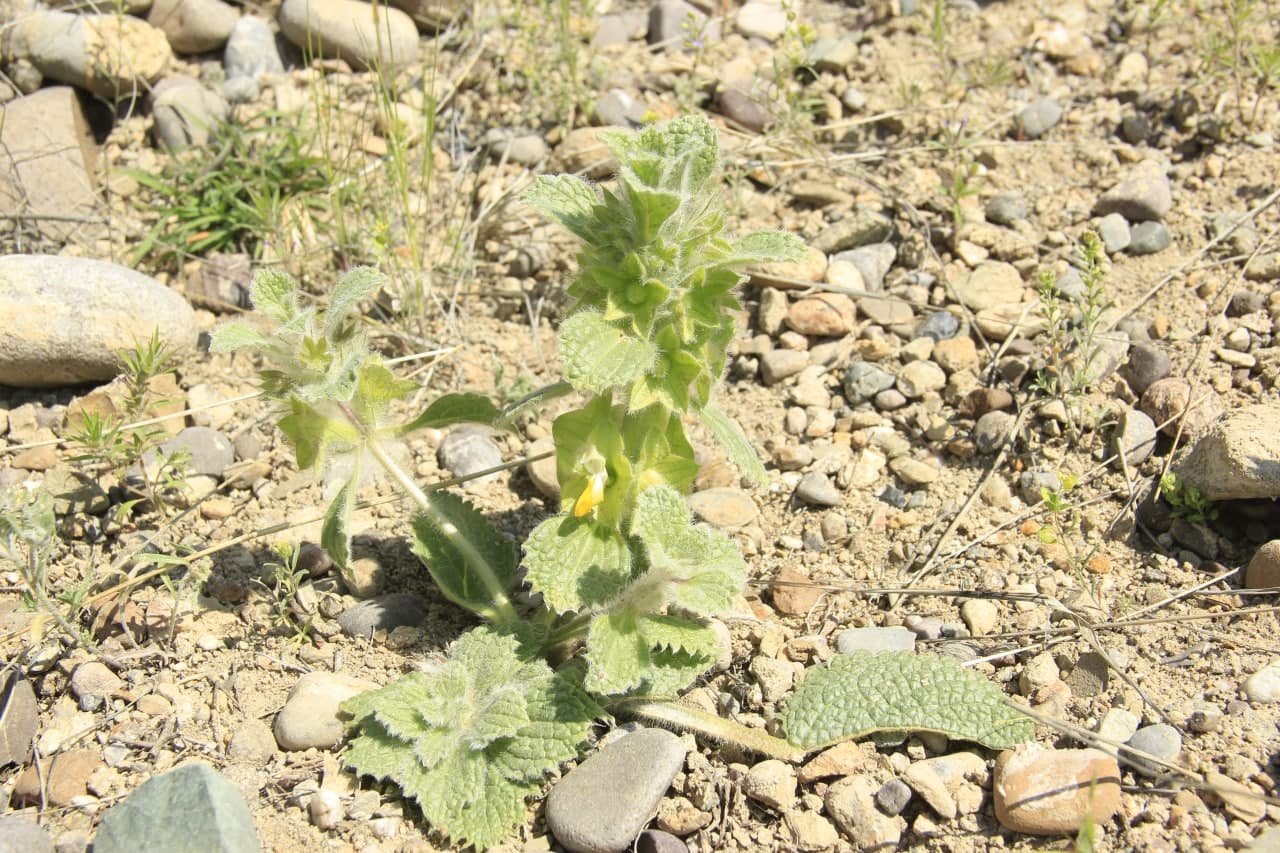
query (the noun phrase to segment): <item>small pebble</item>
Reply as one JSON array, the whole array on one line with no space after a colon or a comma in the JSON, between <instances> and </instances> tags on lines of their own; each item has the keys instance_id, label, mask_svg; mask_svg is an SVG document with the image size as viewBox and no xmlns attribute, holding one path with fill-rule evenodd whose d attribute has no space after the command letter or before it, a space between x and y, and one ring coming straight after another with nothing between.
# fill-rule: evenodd
<instances>
[{"instance_id":1,"label":"small pebble","mask_svg":"<svg viewBox=\"0 0 1280 853\"><path fill-rule=\"evenodd\" d=\"M965 601L960 608L960 616L973 636L983 636L993 633L998 625L999 611L996 603L987 599L976 598Z\"/></svg>"},{"instance_id":2,"label":"small pebble","mask_svg":"<svg viewBox=\"0 0 1280 853\"><path fill-rule=\"evenodd\" d=\"M795 772L789 764L776 759L770 759L754 765L741 782L742 790L747 797L769 808L782 811L790 807L796 796L797 781Z\"/></svg>"},{"instance_id":3,"label":"small pebble","mask_svg":"<svg viewBox=\"0 0 1280 853\"><path fill-rule=\"evenodd\" d=\"M1248 700L1254 703L1269 703L1280 702L1280 661L1274 661L1248 677L1243 684L1243 690Z\"/></svg>"},{"instance_id":4,"label":"small pebble","mask_svg":"<svg viewBox=\"0 0 1280 853\"><path fill-rule=\"evenodd\" d=\"M916 635L910 630L899 627L868 627L845 629L838 634L836 640L837 651L842 654L850 654L857 651L882 652L915 651Z\"/></svg>"},{"instance_id":5,"label":"small pebble","mask_svg":"<svg viewBox=\"0 0 1280 853\"><path fill-rule=\"evenodd\" d=\"M812 506L827 507L838 506L841 502L842 496L837 488L831 482L827 475L819 472L811 472L803 476L795 489L795 496L801 503Z\"/></svg>"},{"instance_id":6,"label":"small pebble","mask_svg":"<svg viewBox=\"0 0 1280 853\"><path fill-rule=\"evenodd\" d=\"M1172 725L1161 723L1140 728L1127 742L1127 746L1169 763L1175 762L1182 749L1182 736ZM1168 772L1164 767L1140 758L1135 754L1121 750L1122 757L1128 757L1133 767L1140 773L1150 776L1161 776Z\"/></svg>"},{"instance_id":7,"label":"small pebble","mask_svg":"<svg viewBox=\"0 0 1280 853\"><path fill-rule=\"evenodd\" d=\"M1131 237L1128 249L1129 253L1136 255L1154 254L1168 248L1172 242L1172 235L1166 226L1159 222L1143 222L1134 226L1131 230Z\"/></svg>"},{"instance_id":8,"label":"small pebble","mask_svg":"<svg viewBox=\"0 0 1280 853\"><path fill-rule=\"evenodd\" d=\"M894 777L882 785L875 795L875 800L878 807L884 814L894 816L899 815L909 802L912 796L912 789L900 779Z\"/></svg>"}]
</instances>

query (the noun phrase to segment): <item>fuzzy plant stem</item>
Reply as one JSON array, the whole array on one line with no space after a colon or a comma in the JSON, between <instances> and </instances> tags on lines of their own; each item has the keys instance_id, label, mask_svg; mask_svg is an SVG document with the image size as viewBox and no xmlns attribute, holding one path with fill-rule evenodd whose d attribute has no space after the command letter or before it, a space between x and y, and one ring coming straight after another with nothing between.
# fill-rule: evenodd
<instances>
[{"instance_id":1,"label":"fuzzy plant stem","mask_svg":"<svg viewBox=\"0 0 1280 853\"><path fill-rule=\"evenodd\" d=\"M807 751L759 729L749 728L738 723L669 701L643 697L620 699L607 704L608 710L619 715L643 720L663 727L690 732L721 742L732 743L762 755L794 764L804 761Z\"/></svg>"}]
</instances>

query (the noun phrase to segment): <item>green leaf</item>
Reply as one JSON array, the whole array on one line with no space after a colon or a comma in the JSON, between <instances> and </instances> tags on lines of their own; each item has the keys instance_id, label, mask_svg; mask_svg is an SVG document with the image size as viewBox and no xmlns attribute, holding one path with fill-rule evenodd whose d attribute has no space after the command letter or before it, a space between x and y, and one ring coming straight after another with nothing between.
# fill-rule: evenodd
<instances>
[{"instance_id":1,"label":"green leaf","mask_svg":"<svg viewBox=\"0 0 1280 853\"><path fill-rule=\"evenodd\" d=\"M387 277L376 269L369 267L356 267L347 272L339 281L333 291L325 317L323 332L325 337L332 338L361 300L370 296L387 282Z\"/></svg>"},{"instance_id":2,"label":"green leaf","mask_svg":"<svg viewBox=\"0 0 1280 853\"><path fill-rule=\"evenodd\" d=\"M681 495L670 487L658 486L645 490L637 500L631 533L643 543L652 575L656 573L667 581L667 595L670 602L696 615L712 616L729 610L745 579L745 566L738 548L727 536L704 524L691 524L690 513Z\"/></svg>"},{"instance_id":3,"label":"green leaf","mask_svg":"<svg viewBox=\"0 0 1280 853\"><path fill-rule=\"evenodd\" d=\"M574 315L563 323L560 330L560 354L565 367L565 376L575 388L599 393L616 386L627 384L648 373L652 368L657 351L651 343L636 338L611 325L598 313L585 311Z\"/></svg>"},{"instance_id":4,"label":"green leaf","mask_svg":"<svg viewBox=\"0 0 1280 853\"><path fill-rule=\"evenodd\" d=\"M581 239L590 241L594 238L596 218L593 210L600 201L599 193L588 181L572 175L539 176L531 187L522 194L521 199L545 216L557 220Z\"/></svg>"},{"instance_id":5,"label":"green leaf","mask_svg":"<svg viewBox=\"0 0 1280 853\"><path fill-rule=\"evenodd\" d=\"M458 847L473 844L481 849L497 844L525 817L525 798L537 794L546 775L577 754L577 746L586 739L592 720L605 714L583 691L564 681L543 662L523 660L516 638L481 628L464 635L453 645L449 660L433 671L412 673L391 684L348 700L341 708L358 732L344 758L359 774L388 779L400 786L406 796L416 799L426 819Z\"/></svg>"},{"instance_id":6,"label":"green leaf","mask_svg":"<svg viewBox=\"0 0 1280 853\"><path fill-rule=\"evenodd\" d=\"M426 493L432 511L415 513L411 523L413 534L412 549L425 565L442 593L452 602L488 618L496 618L495 604L500 595L505 596L514 583L516 565L515 548L469 502L447 491L437 490Z\"/></svg>"},{"instance_id":7,"label":"green leaf","mask_svg":"<svg viewBox=\"0 0 1280 853\"><path fill-rule=\"evenodd\" d=\"M289 401L290 413L279 421L279 427L293 444L299 468L306 469L316 464L331 452L349 450L358 445L361 438L355 427L343 420L327 416L302 400L294 398Z\"/></svg>"},{"instance_id":8,"label":"green leaf","mask_svg":"<svg viewBox=\"0 0 1280 853\"><path fill-rule=\"evenodd\" d=\"M297 315L299 310L295 283L289 275L278 270L263 267L259 269L255 274L251 290L251 298L255 309L260 311L280 323L286 323Z\"/></svg>"},{"instance_id":9,"label":"green leaf","mask_svg":"<svg viewBox=\"0 0 1280 853\"><path fill-rule=\"evenodd\" d=\"M768 475L757 454L737 424L721 409L712 402L704 407L701 414L704 423L725 452L731 462L759 489L768 485Z\"/></svg>"},{"instance_id":10,"label":"green leaf","mask_svg":"<svg viewBox=\"0 0 1280 853\"><path fill-rule=\"evenodd\" d=\"M229 352L246 348L260 349L269 346L269 341L255 329L246 323L238 322L231 322L219 326L212 334L209 348L210 352Z\"/></svg>"},{"instance_id":11,"label":"green leaf","mask_svg":"<svg viewBox=\"0 0 1280 853\"><path fill-rule=\"evenodd\" d=\"M807 245L797 236L788 232L774 231L762 231L743 236L731 244L729 257L722 262L735 266L743 264L765 263L780 261L804 261L808 255Z\"/></svg>"},{"instance_id":12,"label":"green leaf","mask_svg":"<svg viewBox=\"0 0 1280 853\"><path fill-rule=\"evenodd\" d=\"M638 628L635 615L628 609L624 609L598 615L591 620L587 636L587 652L588 670L583 686L592 693L607 695L624 693L640 685L650 664L649 646Z\"/></svg>"},{"instance_id":13,"label":"green leaf","mask_svg":"<svg viewBox=\"0 0 1280 853\"><path fill-rule=\"evenodd\" d=\"M361 422L371 427L381 424L391 402L404 397L420 387L417 383L399 379L383 362L374 360L365 363L361 366L357 376L355 392L352 397L352 406Z\"/></svg>"},{"instance_id":14,"label":"green leaf","mask_svg":"<svg viewBox=\"0 0 1280 853\"><path fill-rule=\"evenodd\" d=\"M715 659L721 651L719 636L708 626L684 617L669 615L639 617L637 621L638 629L651 649L661 649L683 652L693 657Z\"/></svg>"},{"instance_id":15,"label":"green leaf","mask_svg":"<svg viewBox=\"0 0 1280 853\"><path fill-rule=\"evenodd\" d=\"M558 613L592 609L605 605L615 599L631 580L631 554L626 542L614 528L601 524L589 517L557 516L544 521L533 530L525 542L524 562L527 580L532 590L541 594L547 606Z\"/></svg>"},{"instance_id":16,"label":"green leaf","mask_svg":"<svg viewBox=\"0 0 1280 853\"><path fill-rule=\"evenodd\" d=\"M789 742L808 749L822 748L840 741L886 731L926 731L940 733L954 739L973 741L993 749L1008 749L1033 737L1034 721L1005 704L1002 692L976 672L962 667L955 658L906 652L862 653L834 656L827 665L812 668L787 702L781 720Z\"/></svg>"},{"instance_id":17,"label":"green leaf","mask_svg":"<svg viewBox=\"0 0 1280 853\"><path fill-rule=\"evenodd\" d=\"M710 668L714 662L715 658L691 654L686 652L666 649L661 649L651 652L650 663L644 674L644 682L642 691L645 695L657 697L675 697L687 688Z\"/></svg>"},{"instance_id":18,"label":"green leaf","mask_svg":"<svg viewBox=\"0 0 1280 853\"><path fill-rule=\"evenodd\" d=\"M321 530L320 541L321 546L342 573L346 572L351 560L351 540L350 521L359 477L358 467L331 502L325 514Z\"/></svg>"},{"instance_id":19,"label":"green leaf","mask_svg":"<svg viewBox=\"0 0 1280 853\"><path fill-rule=\"evenodd\" d=\"M441 428L459 423L471 422L491 425L497 422L502 413L487 396L474 393L452 393L438 398L434 401L413 420L401 428L402 433L428 428Z\"/></svg>"}]
</instances>

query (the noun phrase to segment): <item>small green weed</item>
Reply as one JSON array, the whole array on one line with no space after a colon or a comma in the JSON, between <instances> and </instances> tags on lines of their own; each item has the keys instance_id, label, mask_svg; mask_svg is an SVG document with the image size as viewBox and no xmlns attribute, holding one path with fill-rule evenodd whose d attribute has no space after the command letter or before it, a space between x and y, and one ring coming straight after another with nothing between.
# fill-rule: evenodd
<instances>
[{"instance_id":1,"label":"small green weed","mask_svg":"<svg viewBox=\"0 0 1280 853\"><path fill-rule=\"evenodd\" d=\"M293 642L301 644L308 640L315 616L314 609L310 609L300 593L308 574L298 567L299 549L290 543L282 542L274 546L276 559L265 563L264 567L270 574L271 582L270 587L261 579L257 580L267 591L271 598L272 622L290 634Z\"/></svg>"},{"instance_id":2,"label":"small green weed","mask_svg":"<svg viewBox=\"0 0 1280 853\"><path fill-rule=\"evenodd\" d=\"M1221 9L1208 9L1205 15L1205 34L1200 44L1201 70L1210 80L1226 79L1230 83L1239 120L1246 126L1255 126L1268 92L1280 85L1280 46L1276 40L1280 33L1280 24L1274 4L1263 0L1223 0Z\"/></svg>"},{"instance_id":3,"label":"small green weed","mask_svg":"<svg viewBox=\"0 0 1280 853\"><path fill-rule=\"evenodd\" d=\"M23 580L23 594L29 606L37 607L54 620L68 638L77 644L88 643L87 637L73 625L78 611L78 602L73 601L66 613L50 597L48 587L49 560L56 544L55 528L56 522L52 496L42 488L28 489L21 485L0 491L0 562L12 563Z\"/></svg>"},{"instance_id":4,"label":"small green weed","mask_svg":"<svg viewBox=\"0 0 1280 853\"><path fill-rule=\"evenodd\" d=\"M965 224L963 200L976 195L979 191L976 182L981 170L970 154L969 149L976 140L966 132L967 121L949 123L943 128L940 138L931 142L928 146L942 153L947 179L938 188L948 202L954 237Z\"/></svg>"},{"instance_id":5,"label":"small green weed","mask_svg":"<svg viewBox=\"0 0 1280 853\"><path fill-rule=\"evenodd\" d=\"M1216 520L1218 513L1217 507L1205 497L1203 492L1197 487L1180 479L1173 472L1166 472L1160 477L1159 488L1160 494L1171 508L1174 516L1184 518L1193 523L1206 524Z\"/></svg>"}]
</instances>

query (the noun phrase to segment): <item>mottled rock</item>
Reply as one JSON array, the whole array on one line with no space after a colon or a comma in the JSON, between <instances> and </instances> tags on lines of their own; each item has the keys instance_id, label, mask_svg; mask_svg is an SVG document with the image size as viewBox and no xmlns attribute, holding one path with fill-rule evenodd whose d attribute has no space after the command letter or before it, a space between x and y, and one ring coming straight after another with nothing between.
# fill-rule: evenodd
<instances>
[{"instance_id":1,"label":"mottled rock","mask_svg":"<svg viewBox=\"0 0 1280 853\"><path fill-rule=\"evenodd\" d=\"M1178 377L1170 377L1158 381L1149 386L1139 401L1139 409L1151 417L1165 435L1172 437L1180 433L1184 441L1196 439L1223 414L1222 400L1210 386L1202 384L1192 385L1188 380Z\"/></svg>"},{"instance_id":2,"label":"mottled rock","mask_svg":"<svg viewBox=\"0 0 1280 853\"><path fill-rule=\"evenodd\" d=\"M80 88L103 98L116 99L139 96L162 76L172 59L172 50L163 32L140 19L127 15L79 15L58 11L38 11L19 17L10 38L11 50L17 55L27 57L45 77Z\"/></svg>"},{"instance_id":3,"label":"mottled rock","mask_svg":"<svg viewBox=\"0 0 1280 853\"><path fill-rule=\"evenodd\" d=\"M84 749L72 749L62 751L39 762L39 769L35 766L29 766L19 774L14 784L13 799L16 804L33 806L48 805L62 807L71 806L76 798L87 794L88 779L104 764L98 750ZM42 784L45 792L42 798Z\"/></svg>"},{"instance_id":4,"label":"mottled rock","mask_svg":"<svg viewBox=\"0 0 1280 853\"><path fill-rule=\"evenodd\" d=\"M754 501L750 495L740 489L731 487L717 487L696 492L690 496L688 501L693 514L701 520L725 530L734 530L751 523L758 517L758 510Z\"/></svg>"},{"instance_id":5,"label":"mottled rock","mask_svg":"<svg viewBox=\"0 0 1280 853\"><path fill-rule=\"evenodd\" d=\"M804 335L831 337L846 335L852 329L855 318L855 309L852 300L842 294L823 293L812 297L808 297L795 301L788 310L786 323L789 328Z\"/></svg>"},{"instance_id":6,"label":"mottled rock","mask_svg":"<svg viewBox=\"0 0 1280 853\"><path fill-rule=\"evenodd\" d=\"M826 474L819 472L810 472L801 479L796 488L795 497L802 503L812 506L829 507L839 505L842 499L840 492L830 480Z\"/></svg>"},{"instance_id":7,"label":"mottled rock","mask_svg":"<svg viewBox=\"0 0 1280 853\"><path fill-rule=\"evenodd\" d=\"M808 573L803 569L785 564L778 572L770 586L771 599L776 610L784 615L801 616L807 615L824 593L822 589L814 586Z\"/></svg>"},{"instance_id":8,"label":"mottled rock","mask_svg":"<svg viewBox=\"0 0 1280 853\"><path fill-rule=\"evenodd\" d=\"M356 68L390 72L416 61L418 53L418 30L409 15L399 9L353 0L284 0L279 12L278 21L281 33L298 48L320 56L341 58Z\"/></svg>"},{"instance_id":9,"label":"mottled rock","mask_svg":"<svg viewBox=\"0 0 1280 853\"><path fill-rule=\"evenodd\" d=\"M782 811L790 807L796 796L797 780L795 771L788 763L775 759L768 759L753 766L742 780L741 785L743 793L749 798L769 808Z\"/></svg>"},{"instance_id":10,"label":"mottled rock","mask_svg":"<svg viewBox=\"0 0 1280 853\"><path fill-rule=\"evenodd\" d=\"M987 261L980 264L966 275L959 277L953 285L958 298L964 305L975 311L1006 305L1019 303L1022 298L1024 286L1022 277L1018 270L1010 264L999 261Z\"/></svg>"},{"instance_id":11,"label":"mottled rock","mask_svg":"<svg viewBox=\"0 0 1280 853\"><path fill-rule=\"evenodd\" d=\"M1115 758L1099 750L1089 749L1056 750L1032 743L1003 753L997 758L993 787L993 797L997 819L1006 829L1036 835L1068 835L1077 832L1084 817L1088 813L1098 825L1107 823L1120 805L1120 771Z\"/></svg>"},{"instance_id":12,"label":"mottled rock","mask_svg":"<svg viewBox=\"0 0 1280 853\"><path fill-rule=\"evenodd\" d=\"M224 46L239 16L237 9L221 0L153 0L147 21L164 33L174 51L191 54L210 52Z\"/></svg>"},{"instance_id":13,"label":"mottled rock","mask_svg":"<svg viewBox=\"0 0 1280 853\"><path fill-rule=\"evenodd\" d=\"M338 714L341 703L361 693L379 687L375 683L343 674L317 671L302 676L291 691L285 704L276 716L273 725L273 733L281 749L293 751L313 748L326 749L338 743L343 736L344 725Z\"/></svg>"},{"instance_id":14,"label":"mottled rock","mask_svg":"<svg viewBox=\"0 0 1280 853\"><path fill-rule=\"evenodd\" d=\"M348 608L337 616L337 620L344 633L356 637L368 637L378 631L390 631L403 626L421 626L427 618L423 600L413 593L394 593L361 602Z\"/></svg>"},{"instance_id":15,"label":"mottled rock","mask_svg":"<svg viewBox=\"0 0 1280 853\"><path fill-rule=\"evenodd\" d=\"M1123 215L1130 223L1162 219L1172 207L1172 196L1168 177L1163 167L1154 160L1144 160L1132 169L1127 176L1100 197L1094 207L1094 215L1103 216L1114 212Z\"/></svg>"},{"instance_id":16,"label":"mottled rock","mask_svg":"<svg viewBox=\"0 0 1280 853\"><path fill-rule=\"evenodd\" d=\"M153 130L156 140L162 148L172 151L193 147L204 147L229 114L229 106L221 95L205 88L193 78L180 76L163 79L150 94L154 121Z\"/></svg>"},{"instance_id":17,"label":"mottled rock","mask_svg":"<svg viewBox=\"0 0 1280 853\"><path fill-rule=\"evenodd\" d=\"M1210 500L1219 500L1280 497L1280 430L1275 429L1280 420L1280 404L1269 402L1236 408L1202 431L1186 430L1193 435L1200 434L1190 452L1177 464L1175 471L1182 480L1195 486ZM1213 398L1199 410L1193 408L1188 420L1196 415L1194 425L1201 425L1221 411L1221 404L1212 392L1204 389ZM1174 379L1162 381L1182 383L1178 388L1185 391L1186 382Z\"/></svg>"},{"instance_id":18,"label":"mottled rock","mask_svg":"<svg viewBox=\"0 0 1280 853\"><path fill-rule=\"evenodd\" d=\"M474 424L463 424L452 429L444 438L437 452L437 458L440 465L456 477L468 477L503 463L502 452L494 442L491 428ZM497 472L476 479L472 482L491 482L497 479Z\"/></svg>"},{"instance_id":19,"label":"mottled rock","mask_svg":"<svg viewBox=\"0 0 1280 853\"><path fill-rule=\"evenodd\" d=\"M906 822L900 817L883 814L875 807L874 794L878 787L868 776L854 775L838 780L829 787L824 798L825 809L841 832L860 850L893 849L898 847Z\"/></svg>"}]
</instances>

